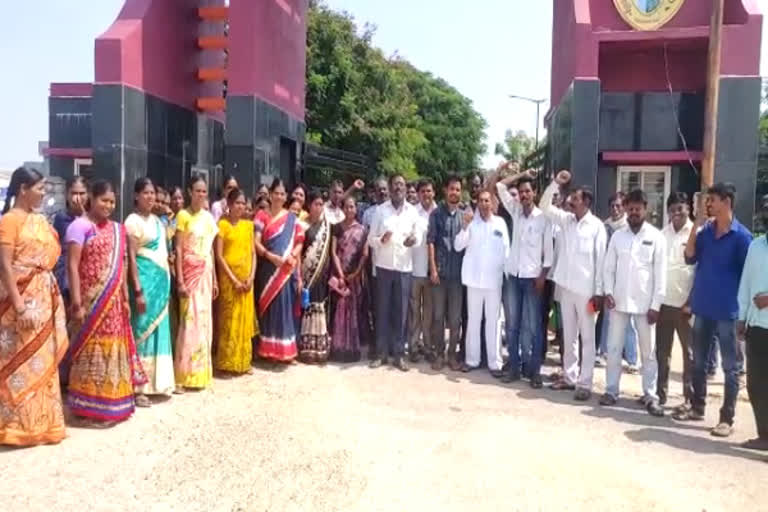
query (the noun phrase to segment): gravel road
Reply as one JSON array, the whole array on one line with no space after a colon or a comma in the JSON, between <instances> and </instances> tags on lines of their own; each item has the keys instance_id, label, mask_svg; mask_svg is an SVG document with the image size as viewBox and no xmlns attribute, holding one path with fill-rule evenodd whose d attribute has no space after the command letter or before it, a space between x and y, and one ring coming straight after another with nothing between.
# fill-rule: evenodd
<instances>
[{"instance_id":1,"label":"gravel road","mask_svg":"<svg viewBox=\"0 0 768 512\"><path fill-rule=\"evenodd\" d=\"M622 385L627 395L615 409L600 408L596 398L584 405L574 403L570 393L531 390L525 383L502 387L484 372L435 374L423 364L405 374L390 368L371 370L362 365L314 367L296 365L285 368L260 367L255 375L217 381L211 390L174 397L169 401L138 412L133 419L109 430L69 428L69 438L59 445L24 449L0 448L0 502L7 511L142 511L422 511L515 510L757 511L768 510L768 456L739 449L736 444L756 434L750 407L742 400L737 407L737 433L729 440L715 440L707 431L715 422L720 399L714 398L705 424L679 424L668 418L654 419L636 406L631 393L640 391L639 377L623 375ZM678 382L670 384L674 392L680 389Z\"/></svg>"}]
</instances>

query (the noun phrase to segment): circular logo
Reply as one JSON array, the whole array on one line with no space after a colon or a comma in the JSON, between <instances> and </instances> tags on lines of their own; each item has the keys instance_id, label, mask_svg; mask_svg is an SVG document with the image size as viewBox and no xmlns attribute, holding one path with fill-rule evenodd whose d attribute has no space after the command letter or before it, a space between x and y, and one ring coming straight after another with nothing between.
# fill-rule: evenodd
<instances>
[{"instance_id":1,"label":"circular logo","mask_svg":"<svg viewBox=\"0 0 768 512\"><path fill-rule=\"evenodd\" d=\"M613 0L616 8L623 19L636 30L641 30L645 31L656 30L662 27L675 16L681 7L685 0Z\"/></svg>"}]
</instances>

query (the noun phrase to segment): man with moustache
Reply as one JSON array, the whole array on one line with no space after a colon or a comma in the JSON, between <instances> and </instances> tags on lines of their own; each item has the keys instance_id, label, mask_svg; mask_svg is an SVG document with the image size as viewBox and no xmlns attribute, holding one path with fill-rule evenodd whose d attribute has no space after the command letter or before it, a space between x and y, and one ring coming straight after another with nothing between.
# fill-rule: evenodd
<instances>
[{"instance_id":1,"label":"man with moustache","mask_svg":"<svg viewBox=\"0 0 768 512\"><path fill-rule=\"evenodd\" d=\"M680 340L683 356L683 390L684 402L676 410L689 410L693 393L692 380L693 367L691 318L689 300L693 283L694 267L686 263L684 253L687 241L694 226L689 216L688 196L682 192L672 192L667 201L667 210L670 221L662 231L666 241L667 261L667 283L665 296L660 311L659 320L656 326L656 343L658 370L657 390L660 405L665 405L667 401L671 355L675 332Z\"/></svg>"},{"instance_id":2,"label":"man with moustache","mask_svg":"<svg viewBox=\"0 0 768 512\"><path fill-rule=\"evenodd\" d=\"M480 367L481 321L484 313L486 318L485 327L485 338L489 368L491 375L497 378L502 375L502 361L497 330L501 304L501 294L505 259L509 248L509 240L506 225L502 219L492 213L492 197L490 192L483 190L478 195L478 212L476 216L470 208L464 212L463 229L456 237L454 247L456 251L466 250L462 266L462 282L467 288L467 300L468 320L466 326L467 339L465 361L461 371L469 372Z\"/></svg>"},{"instance_id":3,"label":"man with moustache","mask_svg":"<svg viewBox=\"0 0 768 512\"><path fill-rule=\"evenodd\" d=\"M619 395L622 353L624 347L626 326L630 320L634 321L637 329L641 358L643 396L640 401L651 415L659 417L665 415L656 393L658 373L655 327L666 289L666 240L659 230L646 221L647 209L647 197L642 190L636 189L627 194L624 203L627 214L627 226L613 234L605 257L604 280L605 303L610 315L606 377L606 391L598 403L605 406L615 405Z\"/></svg>"},{"instance_id":4,"label":"man with moustache","mask_svg":"<svg viewBox=\"0 0 768 512\"><path fill-rule=\"evenodd\" d=\"M693 396L690 410L676 412L674 418L683 421L702 421L705 416L707 389L707 379L706 366L714 336L717 335L720 347L723 371L725 378L723 403L718 424L711 431L712 436L728 438L732 433L739 388L739 348L736 333L736 322L739 316L738 289L747 252L752 239L751 233L732 215L737 191L732 183L717 183L707 190L704 208L699 208L695 226L689 237L685 251L686 262L697 265L691 297L691 309L695 317L693 332Z\"/></svg>"},{"instance_id":5,"label":"man with moustache","mask_svg":"<svg viewBox=\"0 0 768 512\"><path fill-rule=\"evenodd\" d=\"M603 284L602 279L603 260L606 248L606 232L601 220L590 212L594 195L588 187L578 187L570 191L567 199L570 211L566 211L552 204L552 198L559 188L567 186L571 180L571 174L564 170L559 172L552 183L547 188L540 199L540 208L553 224L561 227L562 258L568 260L559 262L555 270L554 280L559 287L564 336L563 343L563 377L551 385L554 390L576 390L574 399L586 402L591 396L595 359L595 315L602 305Z\"/></svg>"},{"instance_id":6,"label":"man with moustache","mask_svg":"<svg viewBox=\"0 0 768 512\"><path fill-rule=\"evenodd\" d=\"M436 356L432 366L432 370L441 371L446 361L452 371L458 371L462 366L457 359L457 349L461 333L461 314L464 303L464 295L461 276L464 251L457 251L454 246L456 237L462 229L462 213L459 207L463 184L458 176L449 176L446 180L443 190L444 201L430 215L427 239L430 275L430 280L433 286L433 314L430 352ZM445 333L446 326L449 332L447 352L446 354Z\"/></svg>"},{"instance_id":7,"label":"man with moustache","mask_svg":"<svg viewBox=\"0 0 768 512\"><path fill-rule=\"evenodd\" d=\"M436 208L434 200L434 186L431 180L425 179L418 182L418 191L419 201L416 207L420 225L419 230L425 238L412 248L413 262L413 273L408 320L408 338L410 358L411 362L418 363L423 354L432 362L434 356L428 349L431 344L429 340L431 333L433 308L432 299L433 286L429 279L428 264L428 247L425 239L428 229L430 215Z\"/></svg>"},{"instance_id":8,"label":"man with moustache","mask_svg":"<svg viewBox=\"0 0 768 512\"><path fill-rule=\"evenodd\" d=\"M496 190L499 198L511 218L514 227L510 251L506 262L503 292L504 296L506 335L510 361L504 382L512 382L520 379L522 366L522 376L529 379L531 387L538 389L543 386L540 372L542 361L542 346L545 333L541 333L541 298L544 292L547 276L553 261L553 238L551 224L534 202L536 195L534 179L536 175L535 171L526 171L512 175L496 183ZM517 184L518 198L514 198L507 189L512 183Z\"/></svg>"},{"instance_id":9,"label":"man with moustache","mask_svg":"<svg viewBox=\"0 0 768 512\"><path fill-rule=\"evenodd\" d=\"M419 231L419 218L415 208L405 201L406 183L402 175L394 174L389 179L390 200L378 206L368 237L368 243L374 250L374 263L376 270L376 358L371 361L370 368L377 368L384 364L390 354L394 359L393 365L402 371L409 371L404 358L407 314L413 265L412 258L412 248L422 235Z\"/></svg>"}]
</instances>

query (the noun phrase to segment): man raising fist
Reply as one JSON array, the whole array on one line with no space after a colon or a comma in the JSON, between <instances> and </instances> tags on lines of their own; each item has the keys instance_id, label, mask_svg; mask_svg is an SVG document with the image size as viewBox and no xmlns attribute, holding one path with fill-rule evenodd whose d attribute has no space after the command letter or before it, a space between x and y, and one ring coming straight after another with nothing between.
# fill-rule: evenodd
<instances>
[{"instance_id":1,"label":"man raising fist","mask_svg":"<svg viewBox=\"0 0 768 512\"><path fill-rule=\"evenodd\" d=\"M546 217L562 230L562 252L568 256L568 264L555 266L554 280L562 289L562 314L564 334L563 359L564 373L563 378L552 385L555 390L576 390L575 400L587 401L591 396L595 358L595 316L602 303L602 270L606 247L606 232L601 220L590 212L594 195L588 187L576 187L571 189L567 197L570 213L552 204L552 197L560 188L571 184L571 173L562 170L541 196L540 206ZM579 355L579 334L582 341L581 359Z\"/></svg>"}]
</instances>

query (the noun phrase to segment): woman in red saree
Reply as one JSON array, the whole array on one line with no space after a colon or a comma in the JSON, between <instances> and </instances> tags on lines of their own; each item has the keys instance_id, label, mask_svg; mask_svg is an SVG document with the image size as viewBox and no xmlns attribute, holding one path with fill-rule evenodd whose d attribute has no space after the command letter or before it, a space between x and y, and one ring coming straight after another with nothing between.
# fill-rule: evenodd
<instances>
[{"instance_id":1,"label":"woman in red saree","mask_svg":"<svg viewBox=\"0 0 768 512\"><path fill-rule=\"evenodd\" d=\"M286 200L286 190L281 180L276 178L269 189L271 202L270 210L260 210L254 218L256 251L261 259L257 267L258 314L260 333L258 352L260 357L281 362L291 362L297 357L296 330L294 318L294 303L296 292L292 285L291 277L298 265L304 239L304 234L295 214L283 208Z\"/></svg>"},{"instance_id":2,"label":"woman in red saree","mask_svg":"<svg viewBox=\"0 0 768 512\"><path fill-rule=\"evenodd\" d=\"M44 193L44 177L32 169L20 168L13 173L0 225L0 444L27 446L59 442L66 436L59 380L58 367L67 349L68 344L64 306L52 271L61 252L57 235L43 215L34 212L40 206ZM12 198L16 199L13 208L9 209Z\"/></svg>"},{"instance_id":3,"label":"woman in red saree","mask_svg":"<svg viewBox=\"0 0 768 512\"><path fill-rule=\"evenodd\" d=\"M67 230L68 263L73 329L70 369L67 402L74 415L110 425L126 419L134 413L134 387L148 382L138 358L130 324L130 312L126 279L127 242L124 226L109 219L115 207L115 195L110 182L99 180L91 185L86 215L74 221Z\"/></svg>"}]
</instances>

